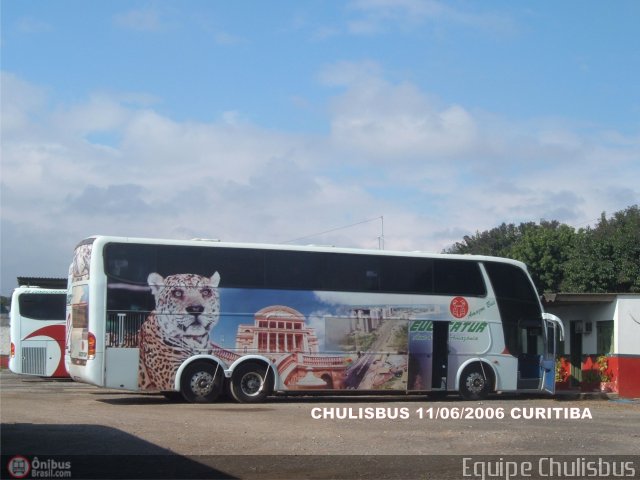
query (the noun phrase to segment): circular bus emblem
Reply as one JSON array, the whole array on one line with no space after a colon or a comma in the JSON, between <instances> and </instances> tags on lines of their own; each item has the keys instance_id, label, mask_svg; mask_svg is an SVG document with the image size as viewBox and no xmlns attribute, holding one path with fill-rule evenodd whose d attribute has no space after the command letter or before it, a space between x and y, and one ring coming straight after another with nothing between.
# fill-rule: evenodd
<instances>
[{"instance_id":1,"label":"circular bus emblem","mask_svg":"<svg viewBox=\"0 0 640 480\"><path fill-rule=\"evenodd\" d=\"M22 456L13 456L9 461L7 465L7 469L10 475L14 478L19 478L17 479L25 478L29 473L31 469L30 463L28 459Z\"/></svg>"},{"instance_id":2,"label":"circular bus emblem","mask_svg":"<svg viewBox=\"0 0 640 480\"><path fill-rule=\"evenodd\" d=\"M461 297L455 297L450 304L450 311L453 316L454 317L459 319L465 317L469 311L469 307L468 303L465 298Z\"/></svg>"}]
</instances>

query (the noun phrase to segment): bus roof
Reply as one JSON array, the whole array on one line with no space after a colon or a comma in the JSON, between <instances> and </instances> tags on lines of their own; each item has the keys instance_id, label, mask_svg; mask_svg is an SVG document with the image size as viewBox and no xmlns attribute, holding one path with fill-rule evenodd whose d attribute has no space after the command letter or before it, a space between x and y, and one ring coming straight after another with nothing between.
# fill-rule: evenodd
<instances>
[{"instance_id":1,"label":"bus roof","mask_svg":"<svg viewBox=\"0 0 640 480\"><path fill-rule=\"evenodd\" d=\"M492 261L512 264L526 270L526 264L517 260L502 257L478 255L433 253L420 251L402 251L367 249L327 246L305 245L271 244L235 242L226 242L215 240L204 240L200 239L186 240L151 238L97 235L86 238L77 245L92 243L104 244L109 243L120 243L187 246L204 246L218 248L236 248L295 251L370 255L383 256L395 256L425 258L439 258L456 259L472 261Z\"/></svg>"},{"instance_id":2,"label":"bus roof","mask_svg":"<svg viewBox=\"0 0 640 480\"><path fill-rule=\"evenodd\" d=\"M64 289L44 288L45 287L20 285L13 290L13 295L34 293L41 294L66 294L68 290Z\"/></svg>"}]
</instances>

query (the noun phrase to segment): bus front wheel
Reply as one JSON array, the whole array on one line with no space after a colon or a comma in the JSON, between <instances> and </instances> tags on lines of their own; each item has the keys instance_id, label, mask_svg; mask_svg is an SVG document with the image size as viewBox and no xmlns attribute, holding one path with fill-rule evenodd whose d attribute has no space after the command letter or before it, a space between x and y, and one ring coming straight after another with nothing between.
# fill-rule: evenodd
<instances>
[{"instance_id":1,"label":"bus front wheel","mask_svg":"<svg viewBox=\"0 0 640 480\"><path fill-rule=\"evenodd\" d=\"M490 367L477 364L466 367L460 378L459 390L462 397L468 400L481 400L487 397L491 389L492 379L492 375Z\"/></svg>"},{"instance_id":2,"label":"bus front wheel","mask_svg":"<svg viewBox=\"0 0 640 480\"><path fill-rule=\"evenodd\" d=\"M181 392L185 400L191 403L207 403L214 402L223 390L224 380L223 368L218 364L214 364L210 362L205 362L199 361L188 365L184 371L181 378Z\"/></svg>"},{"instance_id":3,"label":"bus front wheel","mask_svg":"<svg viewBox=\"0 0 640 480\"><path fill-rule=\"evenodd\" d=\"M273 374L268 366L264 364L250 363L245 363L237 367L233 373L231 380L231 394L239 403L258 403L265 400L267 396L271 394L273 387Z\"/></svg>"}]
</instances>

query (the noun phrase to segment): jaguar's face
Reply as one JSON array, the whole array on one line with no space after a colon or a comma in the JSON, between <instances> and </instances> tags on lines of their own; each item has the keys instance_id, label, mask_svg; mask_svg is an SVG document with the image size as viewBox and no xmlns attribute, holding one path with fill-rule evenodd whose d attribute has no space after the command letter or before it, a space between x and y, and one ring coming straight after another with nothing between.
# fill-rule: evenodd
<instances>
[{"instance_id":1,"label":"jaguar's face","mask_svg":"<svg viewBox=\"0 0 640 480\"><path fill-rule=\"evenodd\" d=\"M151 273L148 278L148 283L155 298L156 307L155 312L162 336L166 338L181 339L187 343L199 345L206 345L211 330L217 323L219 319L220 304L218 290L220 276L217 271L210 278L194 274L181 274L171 275L164 278L156 273Z\"/></svg>"}]
</instances>

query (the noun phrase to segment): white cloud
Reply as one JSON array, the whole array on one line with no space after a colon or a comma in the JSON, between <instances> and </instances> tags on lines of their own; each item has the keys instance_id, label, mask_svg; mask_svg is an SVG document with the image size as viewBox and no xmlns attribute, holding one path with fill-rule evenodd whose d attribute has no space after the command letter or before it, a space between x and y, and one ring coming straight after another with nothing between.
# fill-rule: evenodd
<instances>
[{"instance_id":1,"label":"white cloud","mask_svg":"<svg viewBox=\"0 0 640 480\"><path fill-rule=\"evenodd\" d=\"M114 23L119 27L136 31L151 32L162 30L162 22L158 11L151 9L135 9L114 16Z\"/></svg>"},{"instance_id":2,"label":"white cloud","mask_svg":"<svg viewBox=\"0 0 640 480\"><path fill-rule=\"evenodd\" d=\"M303 30L308 32L309 39L315 42L329 40L339 36L347 35L365 37L399 32L411 34L417 33L421 35L430 30L435 34L435 38L440 39L447 30L458 28L474 31L480 31L484 34L502 38L513 35L520 29L512 16L496 11L487 11L484 3L470 4L460 7L452 6L451 2L432 0L350 0L344 7L345 18L324 19L321 15L318 20L310 14L297 12L291 18L291 28L295 30Z\"/></svg>"},{"instance_id":3,"label":"white cloud","mask_svg":"<svg viewBox=\"0 0 640 480\"><path fill-rule=\"evenodd\" d=\"M439 2L428 0L355 0L350 3L351 9L362 15L349 23L349 32L355 34L372 34L381 32L391 25L405 27L421 23L427 18L434 18L441 17L448 8Z\"/></svg>"},{"instance_id":4,"label":"white cloud","mask_svg":"<svg viewBox=\"0 0 640 480\"><path fill-rule=\"evenodd\" d=\"M111 97L105 94L97 94L91 96L86 103L74 106L69 109L62 111L58 111L54 113L52 119L54 123L64 121L64 129L75 134L84 135L93 132L120 130L128 121L131 114L129 110L123 105L120 99Z\"/></svg>"},{"instance_id":5,"label":"white cloud","mask_svg":"<svg viewBox=\"0 0 640 480\"><path fill-rule=\"evenodd\" d=\"M326 83L332 85L344 85L348 90L334 100L332 106L332 138L338 145L359 150L373 156L403 158L443 156L448 157L468 152L478 144L478 128L472 115L460 105L438 106L414 85L408 83L390 84L379 75L381 69L376 64L369 62L358 64L342 62L326 69L321 78Z\"/></svg>"},{"instance_id":6,"label":"white cloud","mask_svg":"<svg viewBox=\"0 0 640 480\"><path fill-rule=\"evenodd\" d=\"M598 218L602 210L613 212L639 201L640 136L611 131L583 130L582 126L539 120L520 123L473 111L464 105L444 105L411 83L394 83L385 79L380 65L340 63L325 69L319 77L328 86L340 89L330 103L330 134L310 136L263 129L230 110L216 122L185 122L157 113L150 102L132 102L129 96L97 94L80 103L52 110L45 90L7 74L3 75L2 210L3 285L10 289L16 276L39 269L30 265L33 249L43 248L42 235L53 240L39 275L65 275L70 251L78 240L95 233L176 238L207 237L235 241L282 242L352 224L347 228L305 239L303 243L377 248L382 231L380 222L359 222L383 215L386 249L439 251L470 233L506 222L533 221L543 218L578 223ZM113 136L108 146L95 140L96 135Z\"/></svg>"},{"instance_id":7,"label":"white cloud","mask_svg":"<svg viewBox=\"0 0 640 480\"><path fill-rule=\"evenodd\" d=\"M475 12L470 9L464 10L452 7L449 3L433 0L353 0L349 5L351 10L356 13L356 18L350 21L348 27L349 32L355 34L375 34L383 32L391 28L410 29L420 26L427 22L437 22L440 27L447 24L458 25L494 33L511 34L517 29L512 18L504 14L491 12Z\"/></svg>"},{"instance_id":8,"label":"white cloud","mask_svg":"<svg viewBox=\"0 0 640 480\"><path fill-rule=\"evenodd\" d=\"M29 116L37 112L41 109L45 107L46 93L43 89L35 86L24 81L13 74L5 72L0 72L0 83L2 102L2 129L4 135L17 135L23 132L29 121Z\"/></svg>"},{"instance_id":9,"label":"white cloud","mask_svg":"<svg viewBox=\"0 0 640 480\"><path fill-rule=\"evenodd\" d=\"M229 46L247 43L244 38L222 31L218 31L214 33L214 40L217 45Z\"/></svg>"},{"instance_id":10,"label":"white cloud","mask_svg":"<svg viewBox=\"0 0 640 480\"><path fill-rule=\"evenodd\" d=\"M19 19L17 23L17 29L22 33L33 34L53 32L53 28L51 24L43 20L37 18L31 17L24 17Z\"/></svg>"},{"instance_id":11,"label":"white cloud","mask_svg":"<svg viewBox=\"0 0 640 480\"><path fill-rule=\"evenodd\" d=\"M364 86L371 84L375 85L380 83L380 78L382 74L382 69L380 65L373 61L350 62L346 61L341 61L327 66L320 72L319 77L320 82L327 86L342 87L350 87L355 85Z\"/></svg>"}]
</instances>

